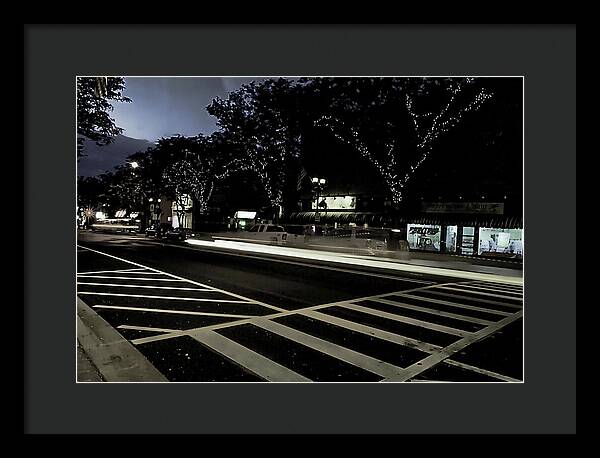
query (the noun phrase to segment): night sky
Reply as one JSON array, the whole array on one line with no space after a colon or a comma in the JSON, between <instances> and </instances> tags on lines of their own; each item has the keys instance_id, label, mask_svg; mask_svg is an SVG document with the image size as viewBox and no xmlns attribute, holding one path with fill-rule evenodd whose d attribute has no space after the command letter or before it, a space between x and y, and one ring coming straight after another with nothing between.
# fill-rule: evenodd
<instances>
[{"instance_id":1,"label":"night sky","mask_svg":"<svg viewBox=\"0 0 600 458\"><path fill-rule=\"evenodd\" d=\"M243 84L253 81L260 81L265 78L246 78L236 77L232 78L198 77L126 77L125 82L126 88L123 94L132 99L131 103L115 103L112 115L118 126L124 129L123 136L147 140L152 142L161 137L179 134L187 136L200 134L209 134L217 129L215 119L206 112L206 106L217 96L226 97L227 93L238 88Z\"/></svg>"}]
</instances>

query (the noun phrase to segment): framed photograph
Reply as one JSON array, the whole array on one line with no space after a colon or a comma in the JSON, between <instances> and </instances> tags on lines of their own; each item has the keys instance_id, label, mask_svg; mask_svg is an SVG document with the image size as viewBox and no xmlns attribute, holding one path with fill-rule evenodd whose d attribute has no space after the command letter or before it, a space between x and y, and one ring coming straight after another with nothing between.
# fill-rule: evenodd
<instances>
[{"instance_id":1,"label":"framed photograph","mask_svg":"<svg viewBox=\"0 0 600 458\"><path fill-rule=\"evenodd\" d=\"M26 26L26 175L28 180L26 311L26 370L29 432L52 432L237 433L508 433L573 432L575 405L575 270L554 268L574 263L574 250L546 230L549 209L562 207L567 220L574 215L575 147L575 26L514 27L350 26L233 27L174 26L110 27ZM560 371L538 352L562 334ZM69 416L83 399L95 406L93 419L82 423ZM557 415L542 415L531 407L552 393ZM206 41L214 45L192 64L184 57ZM82 50L100 46L115 50L107 61ZM117 406L106 399L126 399L131 419L116 415ZM63 390L61 422L48 421L57 404L56 390ZM142 415L150 398L157 416L173 418L167 424ZM198 421L194 411L215 413Z\"/></svg>"}]
</instances>

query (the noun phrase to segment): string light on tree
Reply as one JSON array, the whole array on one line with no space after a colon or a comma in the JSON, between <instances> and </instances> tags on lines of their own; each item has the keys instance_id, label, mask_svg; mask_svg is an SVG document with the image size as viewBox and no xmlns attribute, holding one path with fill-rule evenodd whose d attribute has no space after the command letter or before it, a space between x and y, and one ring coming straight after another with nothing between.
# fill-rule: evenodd
<instances>
[{"instance_id":1,"label":"string light on tree","mask_svg":"<svg viewBox=\"0 0 600 458\"><path fill-rule=\"evenodd\" d=\"M408 85L395 87L404 96L405 106L413 125L416 141L415 147L416 159L411 163L403 156L404 152L396 144L392 137L383 147L377 150L367 147L357 128L347 125L342 121L329 115L323 116L316 121L315 125L328 128L337 139L354 148L371 163L381 176L391 195L392 203L399 204L402 200L405 186L431 153L436 140L442 135L460 123L466 113L477 111L483 103L491 98L493 94L481 88L474 97L464 104L465 90L474 83L474 78L462 78L458 79L432 80L422 80L415 86ZM442 85L447 97L447 102L436 112L429 110L419 113L416 109L416 100L427 97L432 82L436 87Z\"/></svg>"}]
</instances>

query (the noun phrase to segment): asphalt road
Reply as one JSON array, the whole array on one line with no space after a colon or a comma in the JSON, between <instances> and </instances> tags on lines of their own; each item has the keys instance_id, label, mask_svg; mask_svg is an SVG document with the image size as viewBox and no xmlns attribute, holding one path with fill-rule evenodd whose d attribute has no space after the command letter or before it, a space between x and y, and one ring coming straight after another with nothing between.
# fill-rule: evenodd
<instances>
[{"instance_id":1,"label":"asphalt road","mask_svg":"<svg viewBox=\"0 0 600 458\"><path fill-rule=\"evenodd\" d=\"M137 236L80 232L78 239L77 293L82 300L136 347L168 380L177 382L278 381L370 382L387 381L436 382L514 382L523 380L523 347L522 290L520 286L424 273L383 271L362 266L195 247L179 243L166 243Z\"/></svg>"}]
</instances>

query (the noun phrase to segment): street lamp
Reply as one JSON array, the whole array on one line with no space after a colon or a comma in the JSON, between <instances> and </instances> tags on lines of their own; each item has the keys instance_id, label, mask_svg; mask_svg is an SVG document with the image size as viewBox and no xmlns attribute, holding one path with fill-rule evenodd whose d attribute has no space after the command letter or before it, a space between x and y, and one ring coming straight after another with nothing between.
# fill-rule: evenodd
<instances>
[{"instance_id":1,"label":"street lamp","mask_svg":"<svg viewBox=\"0 0 600 458\"><path fill-rule=\"evenodd\" d=\"M131 167L135 169L139 167L139 166L138 162L134 161L130 163Z\"/></svg>"},{"instance_id":2,"label":"street lamp","mask_svg":"<svg viewBox=\"0 0 600 458\"><path fill-rule=\"evenodd\" d=\"M326 178L313 177L311 180L313 185L313 190L316 195L316 203L315 222L320 221L319 204L319 200L321 193L325 187L326 183Z\"/></svg>"}]
</instances>

